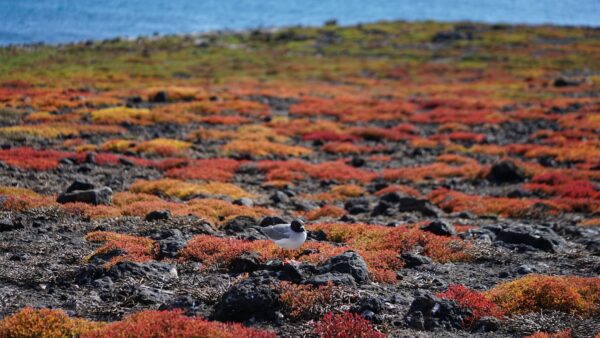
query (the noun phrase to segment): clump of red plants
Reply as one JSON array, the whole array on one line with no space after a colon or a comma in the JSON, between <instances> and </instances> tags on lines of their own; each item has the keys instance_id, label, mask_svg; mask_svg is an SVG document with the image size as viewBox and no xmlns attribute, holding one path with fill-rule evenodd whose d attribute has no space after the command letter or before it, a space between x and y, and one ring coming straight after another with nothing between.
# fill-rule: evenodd
<instances>
[{"instance_id":1,"label":"clump of red plants","mask_svg":"<svg viewBox=\"0 0 600 338\"><path fill-rule=\"evenodd\" d=\"M344 312L337 314L330 312L323 317L320 321L315 324L314 333L320 337L325 338L384 338L386 335L376 330L373 326L371 322L357 314L348 312Z\"/></svg>"}]
</instances>

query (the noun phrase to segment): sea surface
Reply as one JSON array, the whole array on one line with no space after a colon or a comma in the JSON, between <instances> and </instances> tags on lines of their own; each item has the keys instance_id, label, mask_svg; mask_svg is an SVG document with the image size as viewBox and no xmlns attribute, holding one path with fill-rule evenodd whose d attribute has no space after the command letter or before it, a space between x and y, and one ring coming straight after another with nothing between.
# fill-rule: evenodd
<instances>
[{"instance_id":1,"label":"sea surface","mask_svg":"<svg viewBox=\"0 0 600 338\"><path fill-rule=\"evenodd\" d=\"M336 19L339 24L345 25L386 20L415 20L469 21L493 23L510 23L600 26L600 0L396 0L170 0L0 0L0 45L44 42L52 44L119 37L135 37L140 35L190 33L218 30L237 30L298 25L319 25L330 19Z\"/></svg>"}]
</instances>

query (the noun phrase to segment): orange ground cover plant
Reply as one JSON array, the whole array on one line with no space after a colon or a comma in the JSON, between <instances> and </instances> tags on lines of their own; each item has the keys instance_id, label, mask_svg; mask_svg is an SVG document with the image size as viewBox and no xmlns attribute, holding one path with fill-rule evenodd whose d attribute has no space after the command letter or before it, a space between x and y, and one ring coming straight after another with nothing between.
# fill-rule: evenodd
<instances>
[{"instance_id":1,"label":"orange ground cover plant","mask_svg":"<svg viewBox=\"0 0 600 338\"><path fill-rule=\"evenodd\" d=\"M237 198L248 197L252 198L254 195L233 184L220 182L194 183L182 181L174 179L160 179L155 181L141 180L136 181L130 188L131 192L139 193L156 194L183 199L196 195L214 196L223 195L236 199Z\"/></svg>"},{"instance_id":2,"label":"orange ground cover plant","mask_svg":"<svg viewBox=\"0 0 600 338\"><path fill-rule=\"evenodd\" d=\"M536 332L531 335L524 337L527 338L572 338L572 330L570 329L566 329L568 330L564 330L552 333L544 332L539 332L541 331Z\"/></svg>"},{"instance_id":3,"label":"orange ground cover plant","mask_svg":"<svg viewBox=\"0 0 600 338\"><path fill-rule=\"evenodd\" d=\"M55 199L50 196L44 196L25 188L14 187L0 186L0 194L4 199L1 204L1 209L8 211L23 211L35 208L56 205Z\"/></svg>"},{"instance_id":4,"label":"orange ground cover plant","mask_svg":"<svg viewBox=\"0 0 600 338\"><path fill-rule=\"evenodd\" d=\"M600 313L600 277L552 276L532 274L513 281L501 284L485 292L484 296L496 304L508 314L520 314L550 310L558 311L590 318Z\"/></svg>"},{"instance_id":5,"label":"orange ground cover plant","mask_svg":"<svg viewBox=\"0 0 600 338\"><path fill-rule=\"evenodd\" d=\"M141 337L166 338L175 337L188 338L203 337L226 338L237 338L241 337L256 338L276 338L275 333L264 330L248 328L236 323L223 323L211 321L198 317L188 317L182 314L182 310L164 311L146 310L127 316L123 320L108 324L97 330L91 331L85 334L82 338Z\"/></svg>"},{"instance_id":6,"label":"orange ground cover plant","mask_svg":"<svg viewBox=\"0 0 600 338\"><path fill-rule=\"evenodd\" d=\"M317 287L309 285L300 285L284 281L279 283L280 299L284 310L292 319L315 319L323 315L324 310L329 306L333 299L334 287L331 283Z\"/></svg>"},{"instance_id":7,"label":"orange ground cover plant","mask_svg":"<svg viewBox=\"0 0 600 338\"><path fill-rule=\"evenodd\" d=\"M398 258L398 254L408 252L419 246L423 248L424 254L439 262L470 260L470 244L460 239L434 235L416 228L400 227L390 228L377 225L333 223L319 223L310 225L307 228L312 231L322 230L326 233L328 241L344 244L360 253L367 263L371 275L374 280L388 282L392 282L396 279L395 272L405 264L402 260Z\"/></svg>"},{"instance_id":8,"label":"orange ground cover plant","mask_svg":"<svg viewBox=\"0 0 600 338\"><path fill-rule=\"evenodd\" d=\"M384 338L386 335L376 330L373 326L371 322L365 319L358 314L347 312L336 314L330 312L324 316L321 320L316 323L314 327L314 333L318 336L322 338Z\"/></svg>"},{"instance_id":9,"label":"orange ground cover plant","mask_svg":"<svg viewBox=\"0 0 600 338\"><path fill-rule=\"evenodd\" d=\"M241 162L232 159L222 158L217 158L213 159L203 159L190 161L184 166L171 168L165 172L165 176L167 177L179 179L189 179L225 182L231 180L241 163Z\"/></svg>"},{"instance_id":10,"label":"orange ground cover plant","mask_svg":"<svg viewBox=\"0 0 600 338\"><path fill-rule=\"evenodd\" d=\"M490 317L502 318L504 315L504 311L494 303L488 299L481 293L470 289L462 285L458 285L450 285L446 291L437 294L436 296L440 298L452 300L456 302L460 306L468 309L472 311L472 315L465 319L464 326L468 328L477 322L482 317Z\"/></svg>"},{"instance_id":11,"label":"orange ground cover plant","mask_svg":"<svg viewBox=\"0 0 600 338\"><path fill-rule=\"evenodd\" d=\"M428 199L446 212L457 212L466 211L471 212L477 215L498 215L504 217L518 218L529 217L537 217L558 214L567 207L549 200L533 199L525 199L501 197L470 195L455 191L441 188L433 191L428 195ZM536 206L543 206L544 211L542 216L535 211Z\"/></svg>"},{"instance_id":12,"label":"orange ground cover plant","mask_svg":"<svg viewBox=\"0 0 600 338\"><path fill-rule=\"evenodd\" d=\"M79 337L105 326L103 322L93 322L82 319L69 317L66 313L61 310L45 309L35 309L27 307L12 315L4 318L0 321L0 337L9 338L37 337L50 338Z\"/></svg>"},{"instance_id":13,"label":"orange ground cover plant","mask_svg":"<svg viewBox=\"0 0 600 338\"><path fill-rule=\"evenodd\" d=\"M342 161L336 161L324 162L317 164L313 164L299 160L289 160L287 161L262 161L258 162L258 168L266 173L266 177L268 181L280 180L289 181L304 179L305 175L322 180L334 180L342 182L349 182L353 181L365 183L369 182L379 175L373 172L356 168L348 165Z\"/></svg>"},{"instance_id":14,"label":"orange ground cover plant","mask_svg":"<svg viewBox=\"0 0 600 338\"><path fill-rule=\"evenodd\" d=\"M346 211L342 208L332 205L326 205L314 210L309 211L304 214L307 220L311 221L326 217L337 218L341 217L346 214Z\"/></svg>"},{"instance_id":15,"label":"orange ground cover plant","mask_svg":"<svg viewBox=\"0 0 600 338\"><path fill-rule=\"evenodd\" d=\"M4 162L8 165L23 169L42 170L48 170L56 168L58 166L60 159L72 156L74 154L53 150L39 150L28 147L15 147L17 148L5 149L0 149L0 161Z\"/></svg>"},{"instance_id":16,"label":"orange ground cover plant","mask_svg":"<svg viewBox=\"0 0 600 338\"><path fill-rule=\"evenodd\" d=\"M85 259L88 259L99 254L104 254L116 250L123 252L123 254L114 257L104 266L109 267L121 261L145 262L154 259L158 254L160 249L157 243L151 239L143 237L104 231L97 231L86 234L85 238L87 241L105 243Z\"/></svg>"}]
</instances>

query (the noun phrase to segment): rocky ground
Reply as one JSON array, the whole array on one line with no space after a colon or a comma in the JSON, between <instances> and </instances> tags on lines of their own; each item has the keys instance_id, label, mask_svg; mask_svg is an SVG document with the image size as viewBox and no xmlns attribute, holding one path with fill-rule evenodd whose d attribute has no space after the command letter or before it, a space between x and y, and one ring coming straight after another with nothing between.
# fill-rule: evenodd
<instances>
[{"instance_id":1,"label":"rocky ground","mask_svg":"<svg viewBox=\"0 0 600 338\"><path fill-rule=\"evenodd\" d=\"M564 336L592 337L600 332L600 50L598 29L399 22L346 27L292 28L283 30L95 42L65 46L9 47L0 51L0 318L6 320L25 307L57 309L91 321L114 322L141 311L182 309L185 315L223 322L237 322L284 337L333 336L314 329L327 313L352 312L367 320L365 325L391 337L467 336L512 337L561 331ZM307 243L297 251L283 253L270 244L257 228L302 217L309 232ZM467 293L450 295L460 285ZM365 329L364 337L377 335Z\"/></svg>"}]
</instances>

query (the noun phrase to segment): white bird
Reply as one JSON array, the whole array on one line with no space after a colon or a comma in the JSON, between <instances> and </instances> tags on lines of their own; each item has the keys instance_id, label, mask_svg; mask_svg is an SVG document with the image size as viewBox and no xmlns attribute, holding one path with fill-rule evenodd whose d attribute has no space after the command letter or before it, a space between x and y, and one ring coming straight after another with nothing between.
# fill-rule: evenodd
<instances>
[{"instance_id":1,"label":"white bird","mask_svg":"<svg viewBox=\"0 0 600 338\"><path fill-rule=\"evenodd\" d=\"M292 250L299 248L305 241L307 237L303 222L300 220L294 220L289 224L279 224L261 228L260 231L278 246L285 249Z\"/></svg>"}]
</instances>

